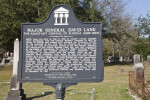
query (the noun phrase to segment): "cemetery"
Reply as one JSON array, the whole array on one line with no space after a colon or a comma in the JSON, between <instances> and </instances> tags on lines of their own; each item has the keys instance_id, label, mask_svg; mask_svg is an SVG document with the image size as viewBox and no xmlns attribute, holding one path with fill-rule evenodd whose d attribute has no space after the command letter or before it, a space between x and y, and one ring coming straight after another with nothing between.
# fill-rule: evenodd
<instances>
[{"instance_id":1,"label":"cemetery","mask_svg":"<svg viewBox=\"0 0 150 100\"><path fill-rule=\"evenodd\" d=\"M138 17L137 23L133 22L131 16L126 11L126 4L124 0L119 0L119 3L115 0L102 0L98 1L94 0L76 0L60 1L62 0L54 1L33 1L31 2L22 0L18 1L0 0L1 5L0 18L4 19L0 25L0 96L0 100L150 100L150 30L150 17L148 12L145 17ZM7 11L6 13L3 9Z\"/></svg>"}]
</instances>

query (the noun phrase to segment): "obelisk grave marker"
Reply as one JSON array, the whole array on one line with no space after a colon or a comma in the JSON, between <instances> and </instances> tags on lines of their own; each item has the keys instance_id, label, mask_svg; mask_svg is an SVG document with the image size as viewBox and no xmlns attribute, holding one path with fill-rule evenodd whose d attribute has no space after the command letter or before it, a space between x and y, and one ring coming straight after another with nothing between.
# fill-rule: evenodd
<instances>
[{"instance_id":1,"label":"obelisk grave marker","mask_svg":"<svg viewBox=\"0 0 150 100\"><path fill-rule=\"evenodd\" d=\"M5 100L24 100L26 97L25 93L24 95L24 90L22 88L22 83L18 82L17 75L18 68L19 54L19 39L16 39L14 42L14 53L13 68L13 74L10 81L10 89L7 96L6 96Z\"/></svg>"},{"instance_id":2,"label":"obelisk grave marker","mask_svg":"<svg viewBox=\"0 0 150 100\"><path fill-rule=\"evenodd\" d=\"M104 77L104 65L102 51L102 41L101 37L102 25L100 22L80 22L75 16L71 8L65 5L59 5L54 7L50 13L50 14L46 20L40 23L22 23L21 40L21 44L20 59L19 63L20 65L18 73L19 73L18 77L20 82L30 82L55 83L66 83L93 82L101 82Z\"/></svg>"}]
</instances>

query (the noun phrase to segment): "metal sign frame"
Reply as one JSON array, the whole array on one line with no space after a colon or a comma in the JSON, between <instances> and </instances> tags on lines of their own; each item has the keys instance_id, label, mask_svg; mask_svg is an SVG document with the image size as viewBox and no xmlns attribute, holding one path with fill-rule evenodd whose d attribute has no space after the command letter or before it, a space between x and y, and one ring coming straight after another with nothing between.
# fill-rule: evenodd
<instances>
[{"instance_id":1,"label":"metal sign frame","mask_svg":"<svg viewBox=\"0 0 150 100\"><path fill-rule=\"evenodd\" d=\"M47 19L44 21L40 23L23 23L21 26L21 33L20 52L19 62L18 75L18 80L21 82L33 82L52 83L70 83L89 82L99 82L103 81L104 75L104 64L102 50L102 41L101 36L102 24L99 22L82 22L77 19L74 14L72 9L69 6L61 4L53 8L50 13ZM47 38L48 36L48 39L57 38L66 38L70 39L73 38L77 39L86 38L87 40L90 38L92 38L96 40L96 70L82 70L56 71L40 72L35 73L33 72L25 72L26 62L26 38L28 38L30 37L31 39L36 38ZM28 28L40 28L45 29L46 27L59 28L65 29L65 30L69 28L80 28L82 29L81 34L73 35L69 35L69 32L66 33L68 34L56 35L32 35L30 34L26 36L25 34L24 36L24 32L26 32ZM68 72L71 75L76 74L77 77L70 77L72 78L67 77L63 78L59 77L53 78L43 76L50 73L55 73L59 74L60 71L62 75L63 74ZM88 29L91 27L94 29L90 31L92 33L88 34L84 34L82 33L86 31L86 29ZM57 14L59 13L66 13L62 16L66 18L62 18L61 19L62 15L58 15L60 16L60 20L59 18L58 22L56 18L59 16L53 14Z\"/></svg>"}]
</instances>

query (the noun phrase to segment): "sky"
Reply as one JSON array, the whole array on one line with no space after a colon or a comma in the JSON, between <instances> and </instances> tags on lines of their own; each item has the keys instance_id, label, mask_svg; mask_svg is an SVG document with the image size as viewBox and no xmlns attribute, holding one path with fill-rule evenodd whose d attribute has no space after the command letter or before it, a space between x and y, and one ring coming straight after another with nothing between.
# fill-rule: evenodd
<instances>
[{"instance_id":1,"label":"sky","mask_svg":"<svg viewBox=\"0 0 150 100\"><path fill-rule=\"evenodd\" d=\"M149 12L150 14L150 0L123 0L126 4L127 2L126 8L127 12L131 14L132 15L134 20L136 20L139 16L143 15L141 16L145 16L145 14Z\"/></svg>"}]
</instances>

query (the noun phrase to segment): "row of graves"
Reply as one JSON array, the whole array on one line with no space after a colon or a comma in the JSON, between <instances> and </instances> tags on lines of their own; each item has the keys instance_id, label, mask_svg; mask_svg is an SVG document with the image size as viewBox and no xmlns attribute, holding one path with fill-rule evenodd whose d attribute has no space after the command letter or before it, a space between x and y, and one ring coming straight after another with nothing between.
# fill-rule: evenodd
<instances>
[{"instance_id":1,"label":"row of graves","mask_svg":"<svg viewBox=\"0 0 150 100\"><path fill-rule=\"evenodd\" d=\"M108 56L106 63L120 62L122 63L125 62L134 62L132 63L139 62L143 62L143 57L138 54L136 54L130 57L127 56L127 57L122 56L118 57L116 57ZM150 55L148 55L147 58L147 64L150 64ZM140 58L139 60L138 58L139 58ZM137 62L137 58L138 60Z\"/></svg>"},{"instance_id":2,"label":"row of graves","mask_svg":"<svg viewBox=\"0 0 150 100\"><path fill-rule=\"evenodd\" d=\"M108 56L106 63L110 63L119 62L123 63L121 62L133 62L133 57L129 57L119 56L121 57L117 56L118 57L114 56L116 57L110 56Z\"/></svg>"},{"instance_id":3,"label":"row of graves","mask_svg":"<svg viewBox=\"0 0 150 100\"><path fill-rule=\"evenodd\" d=\"M81 82L102 82L104 77L104 65L102 49L102 37L101 39L102 24L99 22L80 22L75 16L72 9L66 5L58 5L51 10L50 14L46 20L40 23L23 23L21 26L21 42L16 38L14 45L14 57L13 72L13 76L11 77L10 90L5 100L22 100L26 98L22 87L22 83L27 82L36 82L51 86L56 90L56 100L63 100L65 96L65 90L68 86L75 85Z\"/></svg>"}]
</instances>

